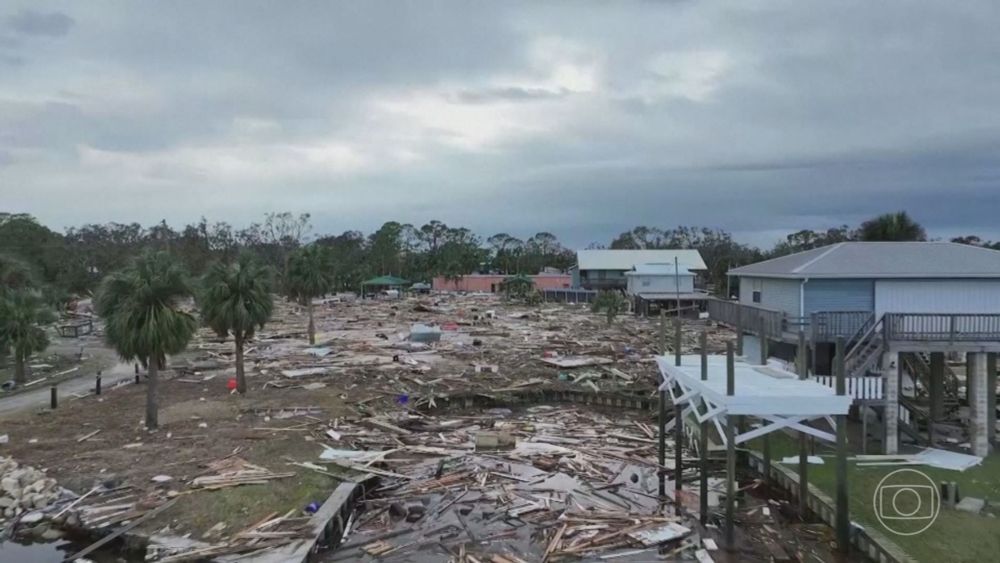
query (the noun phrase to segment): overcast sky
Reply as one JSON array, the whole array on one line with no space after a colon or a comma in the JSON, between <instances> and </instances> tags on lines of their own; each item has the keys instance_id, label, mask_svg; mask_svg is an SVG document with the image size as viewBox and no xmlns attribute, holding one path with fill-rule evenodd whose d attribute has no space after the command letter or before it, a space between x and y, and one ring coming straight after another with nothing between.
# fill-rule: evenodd
<instances>
[{"instance_id":1,"label":"overcast sky","mask_svg":"<svg viewBox=\"0 0 1000 563\"><path fill-rule=\"evenodd\" d=\"M767 246L793 230L853 224L882 211L906 209L937 238L969 233L1000 240L1000 1L946 2L528 2L50 2L6 0L0 6L0 210L30 212L53 228L105 221L184 224L204 216L242 226L270 211L310 212L317 232L370 231L389 219L418 224L436 218L486 235L503 231L522 237L547 229L573 247L607 240L632 226L704 225L725 228L747 242Z\"/></svg>"}]
</instances>

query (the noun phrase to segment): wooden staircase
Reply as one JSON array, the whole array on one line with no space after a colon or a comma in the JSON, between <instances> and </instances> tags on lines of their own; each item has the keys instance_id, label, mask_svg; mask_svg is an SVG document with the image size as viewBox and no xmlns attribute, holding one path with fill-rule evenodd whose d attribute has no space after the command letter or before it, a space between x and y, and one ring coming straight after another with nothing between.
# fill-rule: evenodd
<instances>
[{"instance_id":1,"label":"wooden staircase","mask_svg":"<svg viewBox=\"0 0 1000 563\"><path fill-rule=\"evenodd\" d=\"M849 377L859 377L864 376L871 372L877 372L881 370L880 362L884 347L884 341L881 330L882 324L882 318L875 319L874 313L859 329L855 337L848 341L848 348L845 354L845 375Z\"/></svg>"}]
</instances>

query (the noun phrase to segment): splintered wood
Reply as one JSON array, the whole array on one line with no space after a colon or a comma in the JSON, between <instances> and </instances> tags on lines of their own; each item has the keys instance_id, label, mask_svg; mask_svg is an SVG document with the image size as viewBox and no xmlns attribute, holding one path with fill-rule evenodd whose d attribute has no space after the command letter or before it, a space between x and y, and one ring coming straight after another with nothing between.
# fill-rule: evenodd
<instances>
[{"instance_id":1,"label":"splintered wood","mask_svg":"<svg viewBox=\"0 0 1000 563\"><path fill-rule=\"evenodd\" d=\"M337 421L338 449L350 444L357 452L354 469L361 472L375 464L390 466L401 478L384 478L375 496L361 503L354 531L336 555L336 560L514 562L596 558L634 552L653 558L658 548L687 549L692 527L685 519L666 514L657 497L656 442L648 438L650 427L644 422L566 408L536 407L519 416L500 408L472 415L438 419L415 416L353 422ZM486 436L508 435L513 443L509 449L478 451L475 446ZM348 450L328 450L329 463L340 463L352 455ZM388 457L372 456L378 450L392 452ZM321 429L316 435L329 436Z\"/></svg>"},{"instance_id":2,"label":"splintered wood","mask_svg":"<svg viewBox=\"0 0 1000 563\"><path fill-rule=\"evenodd\" d=\"M285 478L294 476L295 472L281 473L275 473L265 468L251 464L238 457L231 457L208 464L210 469L218 474L205 476L196 478L190 483L193 488L216 489L243 485L266 484L269 480Z\"/></svg>"}]
</instances>

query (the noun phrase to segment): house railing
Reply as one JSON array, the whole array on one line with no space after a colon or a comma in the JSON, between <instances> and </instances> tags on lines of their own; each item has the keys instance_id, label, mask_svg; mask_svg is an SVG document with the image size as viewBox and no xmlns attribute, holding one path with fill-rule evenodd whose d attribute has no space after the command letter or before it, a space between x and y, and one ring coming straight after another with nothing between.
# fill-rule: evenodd
<instances>
[{"instance_id":1,"label":"house railing","mask_svg":"<svg viewBox=\"0 0 1000 563\"><path fill-rule=\"evenodd\" d=\"M874 320L873 313L866 311L839 311L837 312L817 312L810 315L809 320L809 327L814 342L834 342L837 338L842 337L848 342L855 340L866 331Z\"/></svg>"},{"instance_id":2,"label":"house railing","mask_svg":"<svg viewBox=\"0 0 1000 563\"><path fill-rule=\"evenodd\" d=\"M885 313L884 321L885 340L890 341L978 342L1000 340L1000 314L944 314L922 313Z\"/></svg>"},{"instance_id":3,"label":"house railing","mask_svg":"<svg viewBox=\"0 0 1000 563\"><path fill-rule=\"evenodd\" d=\"M785 329L785 320L786 316L784 312L746 305L731 301L727 301L714 298L707 300L708 316L712 319L753 334L758 334L762 332L766 337L779 338Z\"/></svg>"}]
</instances>

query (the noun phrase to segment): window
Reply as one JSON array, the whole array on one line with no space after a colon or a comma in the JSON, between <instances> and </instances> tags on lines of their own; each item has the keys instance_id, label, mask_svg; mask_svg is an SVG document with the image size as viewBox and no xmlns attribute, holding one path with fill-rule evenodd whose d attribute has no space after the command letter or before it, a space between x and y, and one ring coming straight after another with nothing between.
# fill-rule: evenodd
<instances>
[{"instance_id":1,"label":"window","mask_svg":"<svg viewBox=\"0 0 1000 563\"><path fill-rule=\"evenodd\" d=\"M752 293L752 301L755 303L761 303L761 291L755 289Z\"/></svg>"}]
</instances>

